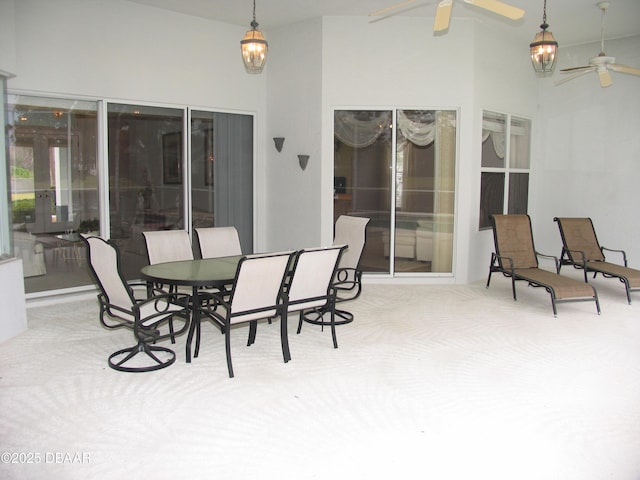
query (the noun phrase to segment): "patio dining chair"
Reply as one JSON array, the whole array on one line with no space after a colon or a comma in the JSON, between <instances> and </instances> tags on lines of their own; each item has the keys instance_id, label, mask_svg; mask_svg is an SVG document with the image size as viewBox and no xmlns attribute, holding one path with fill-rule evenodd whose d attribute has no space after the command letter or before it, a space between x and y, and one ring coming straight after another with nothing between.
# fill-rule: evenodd
<instances>
[{"instance_id":1,"label":"patio dining chair","mask_svg":"<svg viewBox=\"0 0 640 480\"><path fill-rule=\"evenodd\" d=\"M588 282L588 273L593 272L593 279L600 272L604 278L618 278L625 286L628 303L631 304L630 292L640 290L640 270L628 267L626 252L622 250L611 249L600 245L591 218L567 218L555 217L554 221L558 224L563 244L560 260L560 265L570 265L577 269L583 270L585 282ZM604 251L618 254L622 259L622 264L608 262L605 256Z\"/></svg>"},{"instance_id":2,"label":"patio dining chair","mask_svg":"<svg viewBox=\"0 0 640 480\"><path fill-rule=\"evenodd\" d=\"M498 272L511 279L512 283L513 298L517 301L516 286L516 280L524 281L530 286L543 288L550 294L554 316L557 316L556 304L561 302L582 301L595 301L597 311L600 315L599 301L595 288L588 284L559 274L559 264L556 257L541 254L535 250L531 225L530 216L521 214L511 214L507 215L491 215L494 238L495 251L492 255L486 287L490 285L492 273ZM554 260L554 271L539 268L538 257Z\"/></svg>"},{"instance_id":3,"label":"patio dining chair","mask_svg":"<svg viewBox=\"0 0 640 480\"><path fill-rule=\"evenodd\" d=\"M341 215L336 219L333 246L347 245L347 247L341 256L339 264L334 277L333 285L336 291L336 304L353 300L359 297L362 291L362 272L360 268L360 261L366 242L366 227L370 220L370 218ZM309 310L304 313L304 320L309 323L323 326L331 323L324 318L324 309ZM335 315L339 318L335 321L335 325L341 325L352 322L354 318L352 313L343 309L335 308Z\"/></svg>"},{"instance_id":4,"label":"patio dining chair","mask_svg":"<svg viewBox=\"0 0 640 480\"><path fill-rule=\"evenodd\" d=\"M145 242L148 260L150 265L174 261L191 260L194 258L192 246L188 232L184 230L160 230L156 231L146 231L142 232ZM155 287L170 292L188 293L192 291L190 287L170 287L156 283Z\"/></svg>"},{"instance_id":5,"label":"patio dining chair","mask_svg":"<svg viewBox=\"0 0 640 480\"><path fill-rule=\"evenodd\" d=\"M256 338L257 320L273 318L280 316L281 322L281 346L285 364L290 360L286 315L286 303L284 299L284 287L289 269L291 259L295 252L281 252L246 256L240 259L231 290L211 293L208 314L214 317L223 327L227 364L229 377L234 377L231 355L231 326L249 322L249 335L247 346L252 345ZM196 332L196 344L199 344L200 329L196 322L192 322L189 334L190 339Z\"/></svg>"},{"instance_id":6,"label":"patio dining chair","mask_svg":"<svg viewBox=\"0 0 640 480\"><path fill-rule=\"evenodd\" d=\"M201 258L215 258L220 257L242 255L242 251L238 233L235 227L232 226L228 227L213 227L195 228L196 235L198 242Z\"/></svg>"},{"instance_id":7,"label":"patio dining chair","mask_svg":"<svg viewBox=\"0 0 640 480\"><path fill-rule=\"evenodd\" d=\"M299 320L297 332L299 334L301 330L305 311L321 309L328 316L331 329L334 348L338 348L335 327L335 314L336 292L333 282L340 259L347 246L342 245L323 248L307 249L300 251L296 257L292 275L287 288L287 313L299 312Z\"/></svg>"},{"instance_id":8,"label":"patio dining chair","mask_svg":"<svg viewBox=\"0 0 640 480\"><path fill-rule=\"evenodd\" d=\"M109 366L116 370L128 372L146 372L164 368L174 363L176 355L171 349L154 344L169 337L174 341L175 336L185 332L189 325L188 295L183 295L152 291L150 297L146 284L127 283L121 271L121 262L119 249L114 242L95 236L81 236L87 247L87 258L90 271L100 291L98 298L100 309L100 323L110 329L126 327L131 329L137 342L135 346L119 350L111 354L108 359ZM173 320L177 318L184 322L179 331L175 332ZM168 332L161 332L167 326Z\"/></svg>"},{"instance_id":9,"label":"patio dining chair","mask_svg":"<svg viewBox=\"0 0 640 480\"><path fill-rule=\"evenodd\" d=\"M161 230L157 231L148 231L142 232L146 245L149 264L155 264L173 261L190 260L194 258L192 247L188 232L184 230Z\"/></svg>"}]
</instances>

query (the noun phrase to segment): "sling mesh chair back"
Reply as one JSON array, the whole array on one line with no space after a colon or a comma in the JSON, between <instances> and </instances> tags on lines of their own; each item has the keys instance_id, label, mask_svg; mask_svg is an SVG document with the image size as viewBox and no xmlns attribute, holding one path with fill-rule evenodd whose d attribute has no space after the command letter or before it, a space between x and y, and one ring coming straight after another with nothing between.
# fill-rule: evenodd
<instances>
[{"instance_id":1,"label":"sling mesh chair back","mask_svg":"<svg viewBox=\"0 0 640 480\"><path fill-rule=\"evenodd\" d=\"M145 240L149 264L152 265L162 263L175 261L192 260L194 259L192 247L188 232L184 230L161 230L159 231L149 231L141 232ZM172 292L188 293L192 291L192 287L170 287L157 284L156 287Z\"/></svg>"},{"instance_id":2,"label":"sling mesh chair back","mask_svg":"<svg viewBox=\"0 0 640 480\"><path fill-rule=\"evenodd\" d=\"M247 346L253 345L255 339L258 320L273 318L279 315L281 320L281 346L285 363L290 360L286 316L286 303L284 299L284 286L293 252L283 252L245 256L239 261L231 292L215 292L210 294L211 301L209 314L213 316L223 325L226 355L229 377L234 377L231 356L231 326L249 322L249 337ZM192 322L190 336L193 336L193 330L200 332L198 326Z\"/></svg>"},{"instance_id":3,"label":"sling mesh chair back","mask_svg":"<svg viewBox=\"0 0 640 480\"><path fill-rule=\"evenodd\" d=\"M492 273L498 272L512 279L512 289L514 300L517 300L516 287L516 281L521 280L534 287L542 287L550 294L554 316L558 315L556 306L558 302L580 301L595 301L597 312L601 313L596 290L587 283L563 276L558 273L559 267L557 258L536 252L534 244L530 218L528 215L491 215L494 238L495 251L492 255L486 287L489 287ZM539 268L538 258L552 259L554 263L554 272Z\"/></svg>"},{"instance_id":4,"label":"sling mesh chair back","mask_svg":"<svg viewBox=\"0 0 640 480\"><path fill-rule=\"evenodd\" d=\"M87 258L91 273L100 291L98 298L100 306L100 321L107 328L127 327L132 329L137 342L135 346L117 351L110 355L108 361L109 366L116 370L130 372L142 372L156 370L169 366L175 361L175 353L168 348L153 345L159 341L185 332L189 325L188 296L184 295L148 292L146 284L133 284L127 283L121 271L120 255L117 244L96 236L82 236L87 248ZM182 320L184 325L178 332L174 331L173 321L176 317ZM144 298L135 298L138 291ZM160 332L167 327L168 333Z\"/></svg>"},{"instance_id":5,"label":"sling mesh chair back","mask_svg":"<svg viewBox=\"0 0 640 480\"><path fill-rule=\"evenodd\" d=\"M626 251L607 248L600 245L596 235L592 220L588 218L563 218L557 217L553 220L558 224L563 244L560 265L571 265L578 269L583 269L585 281L588 281L588 273L593 272L595 277L599 272L606 278L618 278L625 286L628 303L631 304L630 291L640 290L640 270L627 267ZM622 264L607 262L604 251L617 253L622 259Z\"/></svg>"},{"instance_id":6,"label":"sling mesh chair back","mask_svg":"<svg viewBox=\"0 0 640 480\"><path fill-rule=\"evenodd\" d=\"M159 231L147 231L143 232L147 249L149 264L153 264L193 259L193 252L188 233L184 230L163 230Z\"/></svg>"},{"instance_id":7,"label":"sling mesh chair back","mask_svg":"<svg viewBox=\"0 0 640 480\"><path fill-rule=\"evenodd\" d=\"M347 246L337 246L324 248L306 249L299 252L297 256L287 291L287 299L288 313L299 312L299 320L297 332L299 335L304 319L304 311L322 309L329 318L328 322L331 327L334 348L338 348L335 329L335 311L336 293L333 282L340 259Z\"/></svg>"},{"instance_id":8,"label":"sling mesh chair back","mask_svg":"<svg viewBox=\"0 0 640 480\"><path fill-rule=\"evenodd\" d=\"M235 227L231 226L229 227L215 227L197 228L195 229L202 258L215 258L220 257L242 255L241 246L238 233Z\"/></svg>"}]
</instances>

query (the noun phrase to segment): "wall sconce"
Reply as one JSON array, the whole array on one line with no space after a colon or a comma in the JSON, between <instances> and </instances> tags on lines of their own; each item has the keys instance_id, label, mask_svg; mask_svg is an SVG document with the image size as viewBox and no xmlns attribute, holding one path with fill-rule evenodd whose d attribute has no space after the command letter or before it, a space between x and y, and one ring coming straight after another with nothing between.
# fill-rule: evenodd
<instances>
[{"instance_id":1,"label":"wall sconce","mask_svg":"<svg viewBox=\"0 0 640 480\"><path fill-rule=\"evenodd\" d=\"M309 155L298 154L299 164L302 170L304 171L306 168L308 163L309 157Z\"/></svg>"},{"instance_id":2,"label":"wall sconce","mask_svg":"<svg viewBox=\"0 0 640 480\"><path fill-rule=\"evenodd\" d=\"M278 152L281 152L283 147L283 142L284 144L285 138L283 137L275 137L273 138L275 146L275 147Z\"/></svg>"}]
</instances>

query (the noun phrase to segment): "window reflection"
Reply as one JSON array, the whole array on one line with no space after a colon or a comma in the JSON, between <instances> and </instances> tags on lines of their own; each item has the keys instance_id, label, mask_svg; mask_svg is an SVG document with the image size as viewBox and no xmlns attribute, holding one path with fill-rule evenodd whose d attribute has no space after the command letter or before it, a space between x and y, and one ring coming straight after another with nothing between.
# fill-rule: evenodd
<instances>
[{"instance_id":1,"label":"window reflection","mask_svg":"<svg viewBox=\"0 0 640 480\"><path fill-rule=\"evenodd\" d=\"M91 280L86 269L84 249L77 233L98 229L99 222L97 156L97 103L93 102L19 95L8 95L8 117L12 235L14 255L22 259L26 292L30 293L53 289L68 288L89 284Z\"/></svg>"},{"instance_id":2,"label":"window reflection","mask_svg":"<svg viewBox=\"0 0 640 480\"><path fill-rule=\"evenodd\" d=\"M158 107L109 103L107 110L108 124L110 237L119 245L123 260L123 269L127 279L139 278L140 268L147 263L146 248L142 231L185 229L183 199L183 122L184 110Z\"/></svg>"}]
</instances>

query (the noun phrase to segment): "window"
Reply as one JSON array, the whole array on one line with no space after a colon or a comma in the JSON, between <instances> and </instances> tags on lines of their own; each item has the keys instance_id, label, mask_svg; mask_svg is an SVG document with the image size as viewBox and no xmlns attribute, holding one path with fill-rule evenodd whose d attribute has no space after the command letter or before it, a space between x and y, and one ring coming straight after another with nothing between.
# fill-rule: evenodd
<instances>
[{"instance_id":1,"label":"window","mask_svg":"<svg viewBox=\"0 0 640 480\"><path fill-rule=\"evenodd\" d=\"M530 120L501 113L483 111L481 169L481 184L479 222L479 229L491 228L490 215L503 213L514 214L528 213L528 195L530 160L530 138L531 124Z\"/></svg>"}]
</instances>

